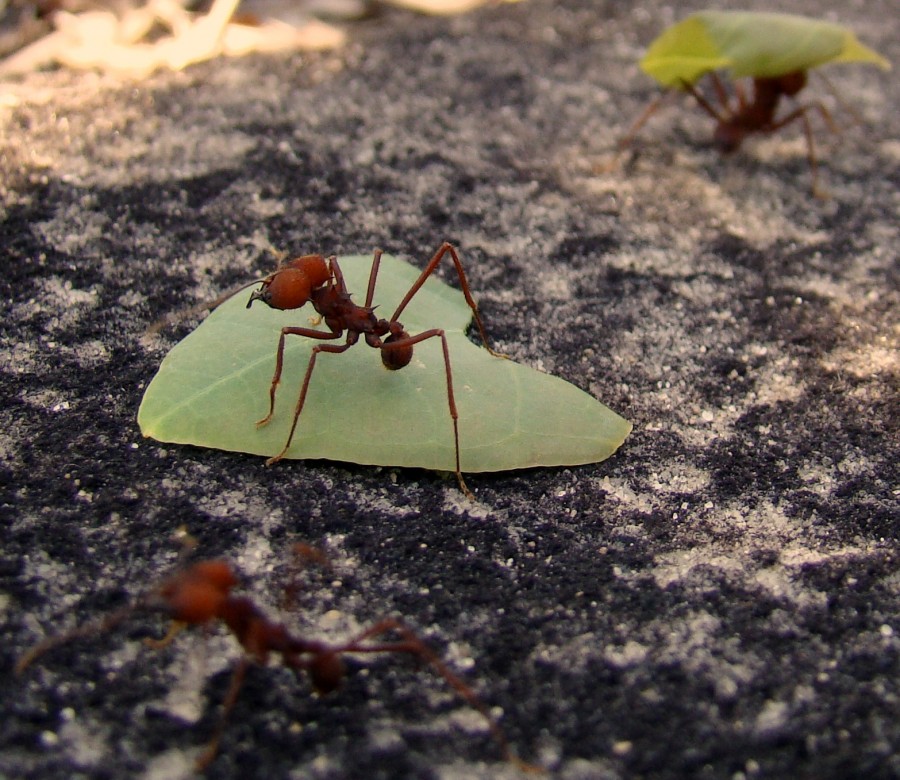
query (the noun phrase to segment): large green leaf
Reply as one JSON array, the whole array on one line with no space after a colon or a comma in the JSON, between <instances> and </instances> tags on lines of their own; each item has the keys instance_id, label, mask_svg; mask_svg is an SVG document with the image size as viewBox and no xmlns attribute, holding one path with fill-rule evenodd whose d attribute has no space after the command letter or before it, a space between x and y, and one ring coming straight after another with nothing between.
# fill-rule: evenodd
<instances>
[{"instance_id":1,"label":"large green leaf","mask_svg":"<svg viewBox=\"0 0 900 780\"><path fill-rule=\"evenodd\" d=\"M665 30L650 46L640 63L642 70L666 87L680 87L683 81L691 85L709 71L728 69L733 77L776 77L799 71L806 71L830 62L870 62L888 70L890 64L885 58L862 44L848 28L830 22L790 14L728 11L704 11L692 15Z\"/></svg>"},{"instance_id":2,"label":"large green leaf","mask_svg":"<svg viewBox=\"0 0 900 780\"><path fill-rule=\"evenodd\" d=\"M287 325L311 326L312 308L281 312L259 303L247 310L248 290L226 301L167 355L144 396L137 418L143 435L159 440L271 456L277 454L285 443L313 340L289 335L285 351L285 367L272 421L259 429L254 423L268 412L268 396L280 328ZM495 356L469 341L464 334L472 315L461 293L432 277L414 298L401 318L410 334L440 326L447 333L459 419L462 472L494 471L536 466L571 465L604 460L618 448L631 430L631 424L584 392L562 380ZM378 353L361 342L341 355L320 354L288 458L325 458L367 464L453 470L455 459L440 338L431 338L416 346L412 364L399 371L384 370ZM397 258L383 256L375 299L383 316L389 316L420 271ZM359 303L366 286L372 256L348 256L339 260L350 290L356 290Z\"/></svg>"}]
</instances>

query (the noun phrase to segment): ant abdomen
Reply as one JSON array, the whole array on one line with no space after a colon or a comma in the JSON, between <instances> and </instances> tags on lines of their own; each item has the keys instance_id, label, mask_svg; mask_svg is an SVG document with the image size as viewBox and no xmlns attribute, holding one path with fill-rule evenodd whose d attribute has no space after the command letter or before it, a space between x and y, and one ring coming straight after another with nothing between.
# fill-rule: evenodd
<instances>
[{"instance_id":1,"label":"ant abdomen","mask_svg":"<svg viewBox=\"0 0 900 780\"><path fill-rule=\"evenodd\" d=\"M782 93L792 97L802 90L807 85L807 72L802 70L783 75L778 78L779 87Z\"/></svg>"},{"instance_id":2,"label":"ant abdomen","mask_svg":"<svg viewBox=\"0 0 900 780\"><path fill-rule=\"evenodd\" d=\"M381 350L381 357L383 365L389 370L398 370L404 368L411 362L413 355L413 345L408 345L400 346L393 348L383 348L389 346L392 342L409 338L409 334L404 331L388 336L383 343L384 345Z\"/></svg>"},{"instance_id":3,"label":"ant abdomen","mask_svg":"<svg viewBox=\"0 0 900 780\"><path fill-rule=\"evenodd\" d=\"M331 652L324 652L310 660L308 671L313 687L318 694L324 695L335 691L340 685L345 673L343 661L337 653Z\"/></svg>"},{"instance_id":4,"label":"ant abdomen","mask_svg":"<svg viewBox=\"0 0 900 780\"><path fill-rule=\"evenodd\" d=\"M715 129L713 139L713 145L721 154L731 154L737 151L740 147L746 134L745 130L734 123L726 122L720 122Z\"/></svg>"}]
</instances>

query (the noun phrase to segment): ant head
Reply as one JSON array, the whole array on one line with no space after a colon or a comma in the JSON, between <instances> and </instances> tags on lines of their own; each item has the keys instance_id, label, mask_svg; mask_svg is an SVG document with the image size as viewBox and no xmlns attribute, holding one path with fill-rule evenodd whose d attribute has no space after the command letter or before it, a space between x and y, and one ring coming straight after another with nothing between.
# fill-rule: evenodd
<instances>
[{"instance_id":1,"label":"ant head","mask_svg":"<svg viewBox=\"0 0 900 780\"><path fill-rule=\"evenodd\" d=\"M160 587L159 596L163 603L163 608L172 619L191 624L204 623L216 617L222 604L228 597L230 590L238 584L237 577L229 564L221 559L199 562L171 578Z\"/></svg>"},{"instance_id":2,"label":"ant head","mask_svg":"<svg viewBox=\"0 0 900 780\"><path fill-rule=\"evenodd\" d=\"M321 286L331 278L331 274L326 259L321 255L315 254L313 255L306 255L294 258L286 263L285 267L303 271L309 278L313 287Z\"/></svg>"},{"instance_id":3,"label":"ant head","mask_svg":"<svg viewBox=\"0 0 900 780\"><path fill-rule=\"evenodd\" d=\"M226 593L238 585L238 578L232 566L224 559L197 561L186 573L190 575L192 579L205 582L214 588Z\"/></svg>"},{"instance_id":4,"label":"ant head","mask_svg":"<svg viewBox=\"0 0 900 780\"><path fill-rule=\"evenodd\" d=\"M248 309L255 300L260 300L272 308L283 310L299 308L307 303L314 289L323 285L331 278L331 273L325 260L321 255L307 255L290 260L286 266L263 280L261 288L251 294L247 307Z\"/></svg>"},{"instance_id":5,"label":"ant head","mask_svg":"<svg viewBox=\"0 0 900 780\"><path fill-rule=\"evenodd\" d=\"M413 355L413 345L408 345L400 346L393 348L387 348L391 343L401 339L405 339L410 336L401 328L384 340L381 355L383 365L389 370L398 370L404 368L411 362Z\"/></svg>"},{"instance_id":6,"label":"ant head","mask_svg":"<svg viewBox=\"0 0 900 780\"><path fill-rule=\"evenodd\" d=\"M339 687L345 672L343 661L337 652L324 652L315 656L309 663L308 670L312 684L316 692L322 695L330 693Z\"/></svg>"}]
</instances>

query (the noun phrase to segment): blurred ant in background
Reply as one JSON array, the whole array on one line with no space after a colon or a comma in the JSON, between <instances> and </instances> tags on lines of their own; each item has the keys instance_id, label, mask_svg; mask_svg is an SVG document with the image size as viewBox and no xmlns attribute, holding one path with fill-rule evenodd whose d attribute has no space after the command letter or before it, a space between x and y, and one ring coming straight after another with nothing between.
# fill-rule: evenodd
<instances>
[{"instance_id":1,"label":"blurred ant in background","mask_svg":"<svg viewBox=\"0 0 900 780\"><path fill-rule=\"evenodd\" d=\"M412 629L396 618L384 618L347 641L334 644L298 635L279 623L271 620L249 597L232 593L239 586L239 576L234 567L225 559L205 559L182 567L130 604L100 619L46 639L34 646L20 658L15 667L16 674L21 674L38 658L54 648L75 639L109 631L138 611L161 612L172 620L172 627L162 640L147 640L147 644L157 648L165 647L184 627L223 624L241 646L243 654L234 669L222 706L222 712L212 738L197 761L197 770L204 770L216 756L228 717L236 702L248 667L253 663L264 667L273 656L296 673L306 672L315 692L324 695L337 690L346 674L343 658L348 654L409 654L426 663L473 708L481 714L506 760L524 771L540 771L517 758L512 752L502 729L473 689L449 669ZM297 545L295 552L304 561L317 563L328 561L324 553L307 545Z\"/></svg>"}]
</instances>

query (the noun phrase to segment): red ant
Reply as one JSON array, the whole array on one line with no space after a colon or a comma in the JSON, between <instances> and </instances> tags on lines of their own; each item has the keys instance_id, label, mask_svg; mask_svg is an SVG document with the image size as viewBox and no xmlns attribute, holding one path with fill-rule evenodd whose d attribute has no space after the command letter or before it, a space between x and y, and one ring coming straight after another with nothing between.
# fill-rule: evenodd
<instances>
[{"instance_id":1,"label":"red ant","mask_svg":"<svg viewBox=\"0 0 900 780\"><path fill-rule=\"evenodd\" d=\"M414 345L431 338L440 338L443 351L449 410L452 421L455 452L455 472L460 487L467 497L474 499L462 476L460 465L458 414L454 394L450 357L445 332L438 327L411 335L404 328L398 318L447 254L454 264L465 299L471 309L484 346L495 357L504 357L490 347L477 306L473 298L457 250L445 241L407 292L389 319L378 319L372 305L382 251L375 250L369 277L365 301L361 307L352 301L336 256L307 255L292 259L262 281L262 286L251 294L247 307L258 300L275 309L297 309L310 302L329 330L292 326L282 327L277 350L275 370L271 384L269 413L257 422L258 426L267 425L274 413L276 390L281 378L286 336L295 335L322 340L340 339L346 333L344 343L316 345L312 349L286 442L281 452L266 461L268 466L283 458L291 444L304 404L317 357L322 352L340 354L356 344L361 335L369 346L380 350L383 366L392 371L406 367L412 360Z\"/></svg>"},{"instance_id":2,"label":"red ant","mask_svg":"<svg viewBox=\"0 0 900 780\"><path fill-rule=\"evenodd\" d=\"M257 605L246 596L233 595L232 591L238 584L238 576L231 564L220 559L198 561L163 581L159 586L140 597L135 603L111 613L104 618L42 641L20 658L14 669L19 675L36 659L51 649L72 639L110 630L138 609L161 611L174 622L164 639L147 641L154 647L165 647L185 626L206 626L220 620L241 645L244 654L234 669L228 691L223 701L220 720L212 738L196 763L198 771L205 769L215 757L229 715L235 704L247 670L251 663L266 665L271 655L278 655L285 667L308 674L313 688L319 694L328 694L339 687L346 673L342 657L347 654L407 653L425 661L463 698L484 717L493 736L508 761L524 771L542 771L523 762L513 754L502 730L472 688L452 672L413 631L398 619L384 618L345 643L333 644L292 635L283 624L270 621ZM373 642L374 638L391 633L399 634L400 640Z\"/></svg>"},{"instance_id":3,"label":"red ant","mask_svg":"<svg viewBox=\"0 0 900 780\"><path fill-rule=\"evenodd\" d=\"M807 72L802 70L775 77L753 77L752 90L749 100L740 81L734 81L735 106L717 73L709 73L718 108L692 84L682 80L681 85L716 122L712 143L722 154L730 154L737 151L746 137L752 133L771 134L797 121L802 122L807 145L807 152L812 180L812 192L818 196L824 195L818 188L818 169L812 130L808 115L810 111L818 111L831 131L837 133L838 129L826 107L818 102L800 106L780 119L775 118L782 96L795 97L807 85ZM656 111L668 93L665 93L650 103L619 143L620 150L626 149L637 133Z\"/></svg>"}]
</instances>

